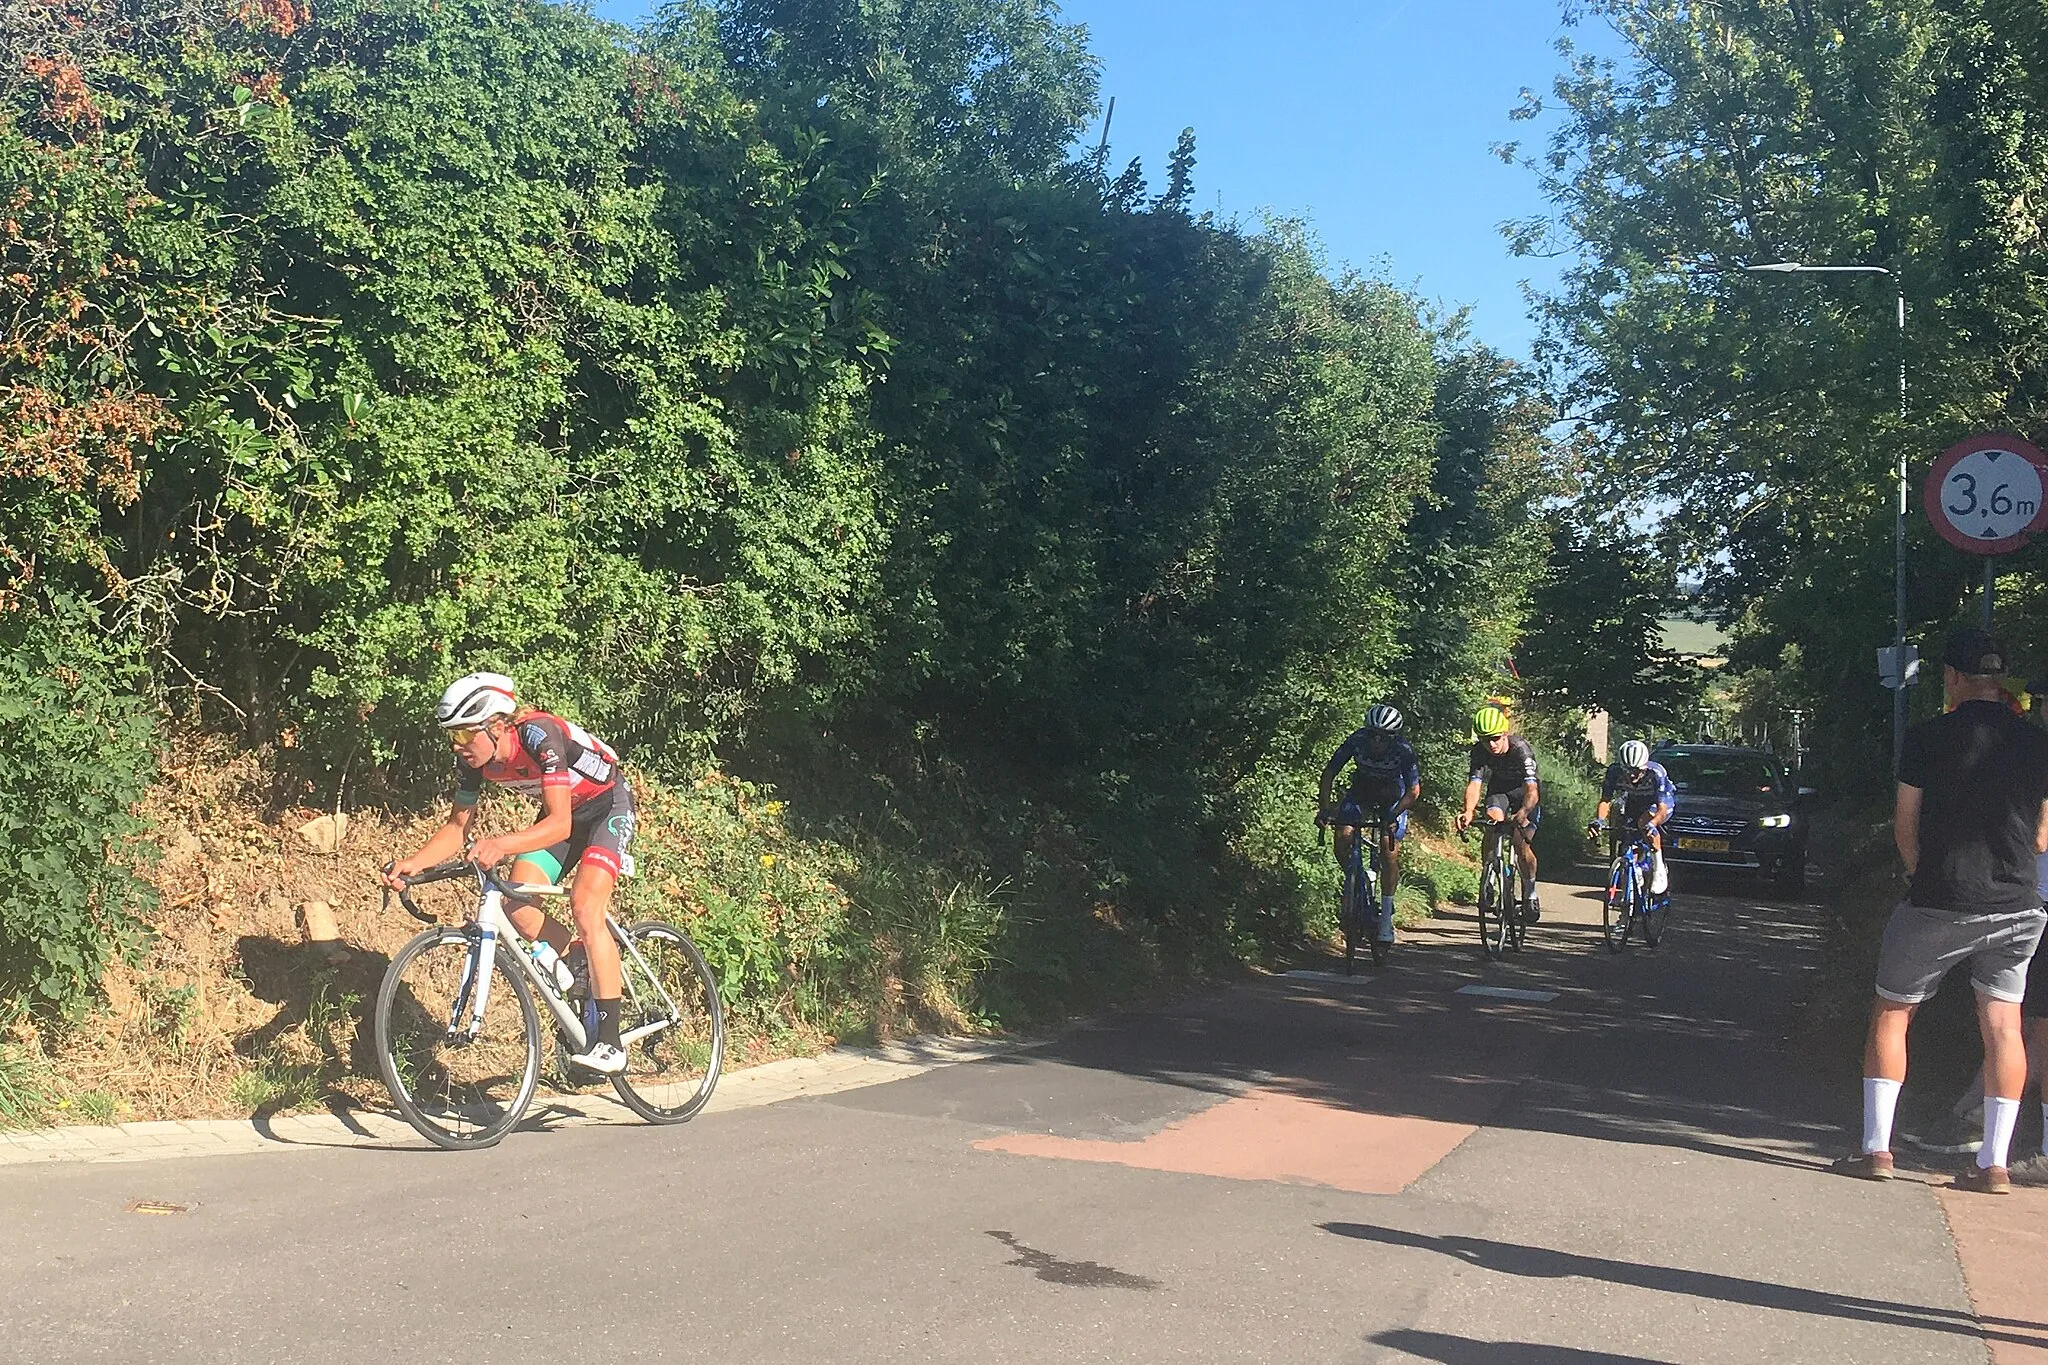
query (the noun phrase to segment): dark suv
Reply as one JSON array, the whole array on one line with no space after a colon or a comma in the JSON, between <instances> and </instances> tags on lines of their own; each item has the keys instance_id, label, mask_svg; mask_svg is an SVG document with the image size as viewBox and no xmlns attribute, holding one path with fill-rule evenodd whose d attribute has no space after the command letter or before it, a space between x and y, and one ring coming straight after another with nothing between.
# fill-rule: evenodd
<instances>
[{"instance_id":1,"label":"dark suv","mask_svg":"<svg viewBox=\"0 0 2048 1365\"><path fill-rule=\"evenodd\" d=\"M1794 787L1778 757L1767 750L1731 746L1666 742L1657 746L1652 757L1665 768L1678 794L1664 842L1665 857L1673 865L1753 870L1770 879L1777 892L1795 897L1805 890L1808 831L1803 806L1813 789Z\"/></svg>"}]
</instances>

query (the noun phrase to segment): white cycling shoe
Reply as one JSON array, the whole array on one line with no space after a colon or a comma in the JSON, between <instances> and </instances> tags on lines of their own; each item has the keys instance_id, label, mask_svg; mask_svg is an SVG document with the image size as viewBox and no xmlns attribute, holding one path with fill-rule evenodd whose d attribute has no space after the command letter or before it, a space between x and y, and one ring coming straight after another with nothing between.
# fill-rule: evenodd
<instances>
[{"instance_id":1,"label":"white cycling shoe","mask_svg":"<svg viewBox=\"0 0 2048 1365\"><path fill-rule=\"evenodd\" d=\"M581 1053L571 1055L568 1060L575 1066L604 1075L617 1075L625 1072L629 1060L626 1051L609 1043L599 1041Z\"/></svg>"}]
</instances>

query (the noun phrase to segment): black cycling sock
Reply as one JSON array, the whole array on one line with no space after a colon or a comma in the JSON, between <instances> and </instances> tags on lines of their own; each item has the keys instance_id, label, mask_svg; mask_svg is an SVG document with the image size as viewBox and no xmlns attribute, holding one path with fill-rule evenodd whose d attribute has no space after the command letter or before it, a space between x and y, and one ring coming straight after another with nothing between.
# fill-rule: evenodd
<instances>
[{"instance_id":1,"label":"black cycling sock","mask_svg":"<svg viewBox=\"0 0 2048 1365\"><path fill-rule=\"evenodd\" d=\"M597 1041L610 1044L615 1047L621 1047L620 1036L620 999L614 998L594 1001L597 1015Z\"/></svg>"}]
</instances>

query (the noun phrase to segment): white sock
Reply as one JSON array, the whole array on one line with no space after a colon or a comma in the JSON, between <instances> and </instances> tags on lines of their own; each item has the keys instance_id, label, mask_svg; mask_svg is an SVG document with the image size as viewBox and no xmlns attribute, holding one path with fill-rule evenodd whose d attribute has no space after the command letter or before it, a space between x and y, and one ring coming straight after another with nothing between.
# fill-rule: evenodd
<instances>
[{"instance_id":1,"label":"white sock","mask_svg":"<svg viewBox=\"0 0 2048 1365\"><path fill-rule=\"evenodd\" d=\"M2007 1166L2010 1145L2021 1103L2018 1098L1987 1097L1985 1102L1984 1143L1978 1154L1977 1163L1980 1168Z\"/></svg>"},{"instance_id":2,"label":"white sock","mask_svg":"<svg viewBox=\"0 0 2048 1365\"><path fill-rule=\"evenodd\" d=\"M1394 899L1390 894L1383 898L1379 928L1382 939L1392 938L1394 917Z\"/></svg>"},{"instance_id":3,"label":"white sock","mask_svg":"<svg viewBox=\"0 0 2048 1365\"><path fill-rule=\"evenodd\" d=\"M1894 1117L1902 1082L1866 1076L1863 1080L1864 1153L1889 1152Z\"/></svg>"},{"instance_id":4,"label":"white sock","mask_svg":"<svg viewBox=\"0 0 2048 1365\"><path fill-rule=\"evenodd\" d=\"M1661 850L1652 850L1653 870L1652 882L1650 890L1652 895L1663 895L1668 888L1668 874Z\"/></svg>"}]
</instances>

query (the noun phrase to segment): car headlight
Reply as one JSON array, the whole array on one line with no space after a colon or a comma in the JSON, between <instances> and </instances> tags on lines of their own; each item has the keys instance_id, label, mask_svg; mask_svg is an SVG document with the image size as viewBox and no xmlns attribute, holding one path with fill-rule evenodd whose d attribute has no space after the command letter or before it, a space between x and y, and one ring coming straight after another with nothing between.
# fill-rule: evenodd
<instances>
[{"instance_id":1,"label":"car headlight","mask_svg":"<svg viewBox=\"0 0 2048 1365\"><path fill-rule=\"evenodd\" d=\"M1760 828L1771 829L1786 828L1790 826L1793 817L1788 812L1764 817L1759 822Z\"/></svg>"}]
</instances>

